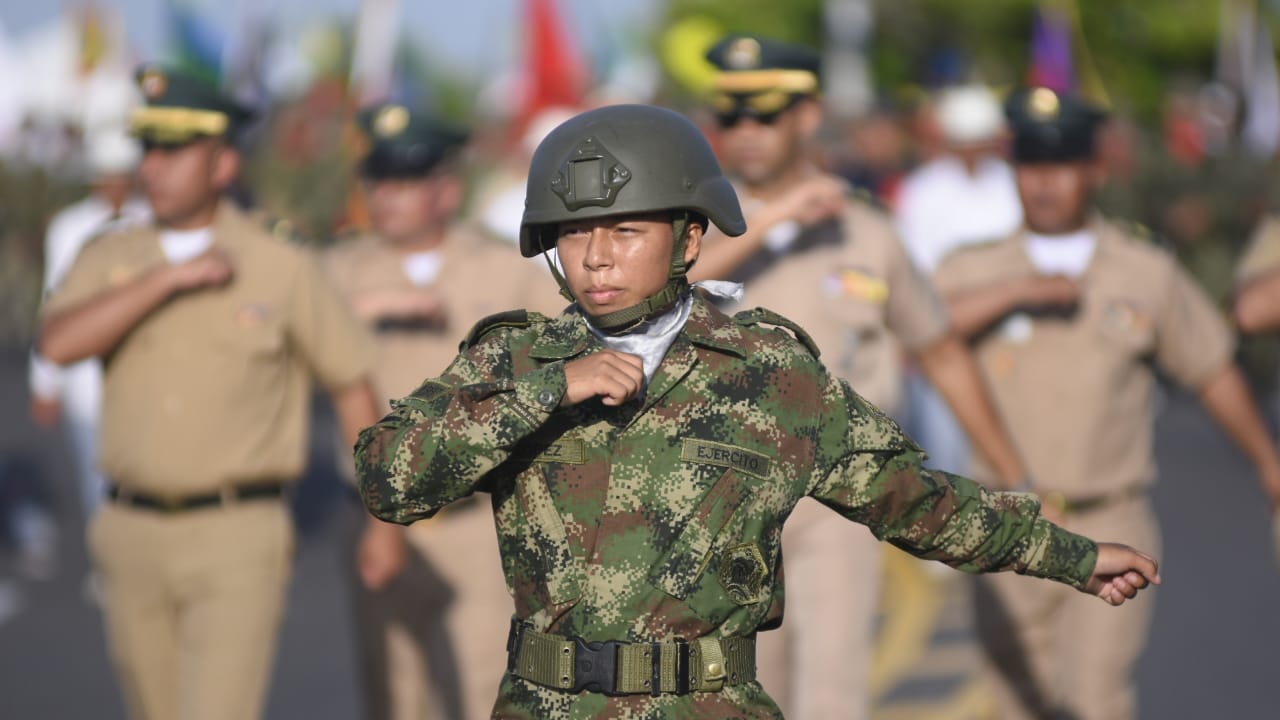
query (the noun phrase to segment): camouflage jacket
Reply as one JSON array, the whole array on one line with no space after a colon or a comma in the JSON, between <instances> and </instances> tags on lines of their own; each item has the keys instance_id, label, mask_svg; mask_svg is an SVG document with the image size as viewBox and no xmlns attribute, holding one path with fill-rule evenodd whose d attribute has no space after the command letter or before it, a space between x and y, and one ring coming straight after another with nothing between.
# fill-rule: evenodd
<instances>
[{"instance_id":1,"label":"camouflage jacket","mask_svg":"<svg viewBox=\"0 0 1280 720\"><path fill-rule=\"evenodd\" d=\"M780 540L783 523L797 502L806 495L872 530L876 536L914 554L972 572L1012 570L1082 586L1096 561L1096 545L1040 519L1038 502L1030 495L987 492L969 480L922 468L923 453L888 418L827 372L806 344L776 325L788 322L761 309L727 317L699 294L686 324L641 399L613 408L594 400L558 409L565 387L564 362L601 349L579 315L512 317L477 327L447 371L396 403L392 413L362 434L356 449L361 491L374 516L408 524L476 491L491 492L503 565L517 614L540 630L596 640L657 641L708 635L744 636L781 622L783 593ZM574 717L688 718L777 717L780 712L757 682L683 696L572 695L506 675L494 717Z\"/></svg>"}]
</instances>

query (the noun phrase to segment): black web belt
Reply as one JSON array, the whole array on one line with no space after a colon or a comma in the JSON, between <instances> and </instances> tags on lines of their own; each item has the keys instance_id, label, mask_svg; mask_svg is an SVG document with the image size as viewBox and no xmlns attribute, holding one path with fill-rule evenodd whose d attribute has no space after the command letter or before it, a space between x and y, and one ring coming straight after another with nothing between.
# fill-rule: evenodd
<instances>
[{"instance_id":1,"label":"black web belt","mask_svg":"<svg viewBox=\"0 0 1280 720\"><path fill-rule=\"evenodd\" d=\"M706 636L695 639L653 643L612 641L588 642L580 638L539 632L518 618L513 618L507 643L509 672L530 682L571 693L587 691L613 695L646 694L655 696L666 693L682 695L694 692L716 692L724 687L748 683L755 679L755 638Z\"/></svg>"}]
</instances>

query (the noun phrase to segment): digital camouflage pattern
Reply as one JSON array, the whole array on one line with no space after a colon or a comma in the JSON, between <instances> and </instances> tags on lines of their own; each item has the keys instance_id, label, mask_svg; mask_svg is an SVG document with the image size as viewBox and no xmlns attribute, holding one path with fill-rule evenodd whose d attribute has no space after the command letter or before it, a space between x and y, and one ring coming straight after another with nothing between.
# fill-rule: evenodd
<instances>
[{"instance_id":1,"label":"digital camouflage pattern","mask_svg":"<svg viewBox=\"0 0 1280 720\"><path fill-rule=\"evenodd\" d=\"M780 539L783 522L801 497L809 495L906 551L971 572L1011 570L1083 586L1096 560L1096 544L1039 519L1039 504L1031 495L990 493L968 480L922 468L923 453L892 422L827 372L808 347L785 330L761 324L788 324L765 310L725 316L698 293L686 327L672 346L642 398L612 409L595 400L557 410L566 386L563 363L601 349L576 311L555 318L510 316L474 333L447 371L396 403L392 413L362 434L356 448L361 490L373 515L397 523L412 523L475 491L491 491L504 569L517 614L539 630L595 640L656 641L707 635L744 636L780 623L784 607ZM504 718L717 718L778 717L780 711L757 682L684 696L569 694L506 675L493 716Z\"/></svg>"}]
</instances>

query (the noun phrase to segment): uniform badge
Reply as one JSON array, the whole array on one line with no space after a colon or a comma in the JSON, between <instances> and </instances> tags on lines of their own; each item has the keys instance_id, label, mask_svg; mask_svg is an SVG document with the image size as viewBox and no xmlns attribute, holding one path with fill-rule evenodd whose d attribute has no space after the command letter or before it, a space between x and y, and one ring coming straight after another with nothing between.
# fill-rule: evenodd
<instances>
[{"instance_id":1,"label":"uniform badge","mask_svg":"<svg viewBox=\"0 0 1280 720\"><path fill-rule=\"evenodd\" d=\"M1000 334L1007 342L1015 344L1026 344L1031 340L1034 329L1034 323L1028 314L1020 312L1009 316L1002 324L1000 328Z\"/></svg>"},{"instance_id":2,"label":"uniform badge","mask_svg":"<svg viewBox=\"0 0 1280 720\"><path fill-rule=\"evenodd\" d=\"M1056 93L1048 88L1038 87L1030 92L1027 99L1027 108L1030 115L1033 119L1043 122L1055 120L1058 116L1060 111L1060 101Z\"/></svg>"},{"instance_id":3,"label":"uniform badge","mask_svg":"<svg viewBox=\"0 0 1280 720\"><path fill-rule=\"evenodd\" d=\"M381 138L387 139L399 136L408 127L410 116L408 109L400 105L389 105L379 110L376 115L372 124L374 132Z\"/></svg>"},{"instance_id":4,"label":"uniform badge","mask_svg":"<svg viewBox=\"0 0 1280 720\"><path fill-rule=\"evenodd\" d=\"M236 325L243 328L249 328L260 327L264 325L270 320L273 313L270 305L266 303L252 303L242 307L235 313L234 320Z\"/></svg>"},{"instance_id":5,"label":"uniform badge","mask_svg":"<svg viewBox=\"0 0 1280 720\"><path fill-rule=\"evenodd\" d=\"M761 552L755 543L747 543L728 548L721 554L718 577L726 592L734 602L740 605L752 604L763 600L768 594L763 592L768 574L768 569Z\"/></svg>"},{"instance_id":6,"label":"uniform badge","mask_svg":"<svg viewBox=\"0 0 1280 720\"><path fill-rule=\"evenodd\" d=\"M1109 333L1121 336L1148 332L1152 326L1152 318L1137 302L1126 300L1111 300L1105 307L1102 320L1104 329Z\"/></svg>"},{"instance_id":7,"label":"uniform badge","mask_svg":"<svg viewBox=\"0 0 1280 720\"><path fill-rule=\"evenodd\" d=\"M166 74L161 70L157 68L149 68L141 73L139 80L139 85L145 97L153 100L164 95L168 88L168 79Z\"/></svg>"},{"instance_id":8,"label":"uniform badge","mask_svg":"<svg viewBox=\"0 0 1280 720\"><path fill-rule=\"evenodd\" d=\"M134 271L128 267L124 266L115 266L108 270L107 279L108 284L113 287L117 287L126 283L135 275Z\"/></svg>"},{"instance_id":9,"label":"uniform badge","mask_svg":"<svg viewBox=\"0 0 1280 720\"><path fill-rule=\"evenodd\" d=\"M749 70L760 67L761 55L761 44L753 38L745 37L734 41L726 51L725 60L728 67L734 70Z\"/></svg>"},{"instance_id":10,"label":"uniform badge","mask_svg":"<svg viewBox=\"0 0 1280 720\"><path fill-rule=\"evenodd\" d=\"M851 267L841 269L826 276L823 281L823 288L826 295L833 298L854 299L876 304L884 304L888 300L890 289L886 281L861 268Z\"/></svg>"}]
</instances>

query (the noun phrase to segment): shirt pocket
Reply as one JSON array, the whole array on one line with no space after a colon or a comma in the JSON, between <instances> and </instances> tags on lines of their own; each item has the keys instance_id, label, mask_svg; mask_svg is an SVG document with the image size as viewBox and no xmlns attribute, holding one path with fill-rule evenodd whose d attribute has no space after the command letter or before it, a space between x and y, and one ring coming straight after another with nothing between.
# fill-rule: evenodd
<instances>
[{"instance_id":1,"label":"shirt pocket","mask_svg":"<svg viewBox=\"0 0 1280 720\"><path fill-rule=\"evenodd\" d=\"M774 528L771 539L768 531L774 524L769 523L767 514L754 511L751 499L765 481L734 469L727 469L691 513L669 548L655 564L649 575L650 582L677 600L690 601L697 595L715 606L723 605L722 598L727 597L737 605L750 605L767 599L772 588L772 565L776 563L778 539L781 535L781 527Z\"/></svg>"}]
</instances>

